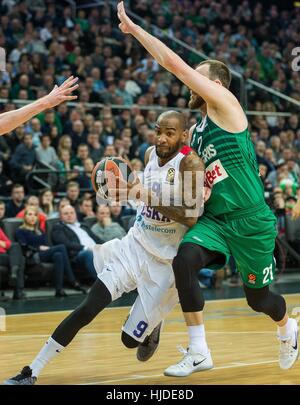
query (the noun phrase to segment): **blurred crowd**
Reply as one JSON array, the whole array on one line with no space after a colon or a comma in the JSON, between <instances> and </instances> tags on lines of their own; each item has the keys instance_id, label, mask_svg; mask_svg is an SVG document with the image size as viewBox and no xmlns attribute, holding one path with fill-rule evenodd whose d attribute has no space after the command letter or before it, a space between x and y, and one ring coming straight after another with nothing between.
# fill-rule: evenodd
<instances>
[{"instance_id":1,"label":"blurred crowd","mask_svg":"<svg viewBox=\"0 0 300 405\"><path fill-rule=\"evenodd\" d=\"M98 207L92 191L91 173L95 163L103 157L120 155L131 161L134 170L143 170L145 150L155 142L155 123L160 111L151 106L186 108L190 92L152 59L131 36L123 35L118 28L116 13L108 4L93 8L78 8L75 15L66 1L33 0L27 1L3 0L0 7L0 47L5 48L7 58L6 71L0 72L0 112L10 111L18 106L17 99L24 101L40 98L71 75L79 77L78 103L73 106L62 104L56 109L45 111L14 131L0 138L0 220L13 217L26 218L25 212L30 206L36 213L41 233L46 230L46 220L56 217L62 220L61 206L64 202L75 210L76 224L82 223L86 217L95 217L93 235L104 241L124 235L126 228L121 218L134 214L134 207ZM300 43L299 25L300 21L300 9L280 10L275 5L267 7L262 3L244 0L234 7L229 0L213 1L212 0L130 1L130 8L144 19L146 28L152 23L161 30L153 29L153 33L160 37L162 30L213 58L225 61L233 70L300 100L300 77L298 72L293 72L290 66L291 50ZM274 209L288 214L296 203L300 172L300 127L298 111L275 96L257 93L255 87L248 86L248 109L259 111L292 111L289 117L256 115L248 117L267 200ZM32 191L28 178L34 169L45 167L57 174L46 178L49 188ZM191 66L200 62L199 57L179 46L174 41L165 39ZM196 122L197 114L185 112L190 126ZM0 241L1 248L7 253L10 248ZM86 103L102 103L101 108ZM56 293L63 289L59 281ZM36 246L47 246L47 240Z\"/></svg>"}]
</instances>

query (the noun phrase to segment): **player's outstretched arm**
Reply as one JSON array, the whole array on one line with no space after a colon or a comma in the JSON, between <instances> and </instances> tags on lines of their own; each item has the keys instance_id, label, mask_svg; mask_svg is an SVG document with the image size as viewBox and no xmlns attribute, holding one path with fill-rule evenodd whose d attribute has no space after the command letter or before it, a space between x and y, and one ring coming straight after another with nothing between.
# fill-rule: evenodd
<instances>
[{"instance_id":1,"label":"player's outstretched arm","mask_svg":"<svg viewBox=\"0 0 300 405\"><path fill-rule=\"evenodd\" d=\"M175 75L179 79L189 88L204 99L210 106L225 109L223 108L229 109L231 102L236 105L237 101L231 92L224 87L214 82L198 72L185 63L177 54L170 49L162 42L152 35L148 33L138 25L134 23L127 15L125 11L123 2L118 3L118 16L120 20L119 27L124 34L132 34L156 60L160 65ZM224 103L224 98L226 98L226 103Z\"/></svg>"},{"instance_id":2,"label":"player's outstretched arm","mask_svg":"<svg viewBox=\"0 0 300 405\"><path fill-rule=\"evenodd\" d=\"M55 107L63 102L68 101L74 100L78 97L71 94L79 87L77 83L78 79L71 76L60 86L55 86L53 90L47 95L28 105L16 110L7 112L0 115L0 135L8 133L27 121L39 113L47 109Z\"/></svg>"}]
</instances>

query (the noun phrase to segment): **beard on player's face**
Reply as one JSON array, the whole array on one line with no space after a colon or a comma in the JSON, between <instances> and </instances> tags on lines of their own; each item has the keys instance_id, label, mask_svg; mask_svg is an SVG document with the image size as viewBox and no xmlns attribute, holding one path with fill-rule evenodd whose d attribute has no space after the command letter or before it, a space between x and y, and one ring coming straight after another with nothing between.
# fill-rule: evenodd
<instances>
[{"instance_id":1,"label":"beard on player's face","mask_svg":"<svg viewBox=\"0 0 300 405\"><path fill-rule=\"evenodd\" d=\"M201 97L195 93L191 91L190 95L190 99L188 105L189 108L192 109L199 109L205 104L205 100Z\"/></svg>"},{"instance_id":2,"label":"beard on player's face","mask_svg":"<svg viewBox=\"0 0 300 405\"><path fill-rule=\"evenodd\" d=\"M159 158L165 159L170 157L180 150L181 146L181 140L180 140L174 145L160 145L162 146L156 145L156 153Z\"/></svg>"}]
</instances>

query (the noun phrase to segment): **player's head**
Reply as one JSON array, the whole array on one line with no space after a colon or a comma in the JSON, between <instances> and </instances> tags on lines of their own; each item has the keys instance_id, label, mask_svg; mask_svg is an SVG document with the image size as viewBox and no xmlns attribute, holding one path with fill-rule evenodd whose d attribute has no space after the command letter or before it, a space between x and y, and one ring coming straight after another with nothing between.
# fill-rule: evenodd
<instances>
[{"instance_id":1,"label":"player's head","mask_svg":"<svg viewBox=\"0 0 300 405\"><path fill-rule=\"evenodd\" d=\"M229 69L227 65L220 61L216 60L205 60L200 63L195 69L204 76L217 83L227 88L229 88L231 80L231 74ZM191 95L189 103L189 108L193 109L197 109L202 107L205 103L204 99L200 96L195 93L191 89Z\"/></svg>"},{"instance_id":2,"label":"player's head","mask_svg":"<svg viewBox=\"0 0 300 405\"><path fill-rule=\"evenodd\" d=\"M158 118L155 126L156 136L155 144L156 150L158 157L165 159L170 157L180 150L185 143L187 139L188 134L186 128L186 120L184 114L176 111L168 111L161 114Z\"/></svg>"}]
</instances>

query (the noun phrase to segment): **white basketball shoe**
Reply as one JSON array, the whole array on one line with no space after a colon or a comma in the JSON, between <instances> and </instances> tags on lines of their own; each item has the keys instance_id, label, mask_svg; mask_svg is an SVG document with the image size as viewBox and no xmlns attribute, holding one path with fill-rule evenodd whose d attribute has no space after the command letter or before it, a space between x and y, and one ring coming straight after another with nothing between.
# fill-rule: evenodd
<instances>
[{"instance_id":1,"label":"white basketball shoe","mask_svg":"<svg viewBox=\"0 0 300 405\"><path fill-rule=\"evenodd\" d=\"M179 346L179 351L183 353L184 357L176 364L169 367L164 371L164 375L167 376L180 377L184 377L196 372L207 370L213 368L213 363L210 351L205 355L198 353L196 353L188 349L186 350L180 347Z\"/></svg>"},{"instance_id":2,"label":"white basketball shoe","mask_svg":"<svg viewBox=\"0 0 300 405\"><path fill-rule=\"evenodd\" d=\"M298 358L299 354L298 341L298 327L297 323L295 319L291 319L294 325L294 329L292 335L287 339L282 341L279 337L280 342L279 359L279 364L281 369L288 369L292 367L295 362Z\"/></svg>"}]
</instances>

